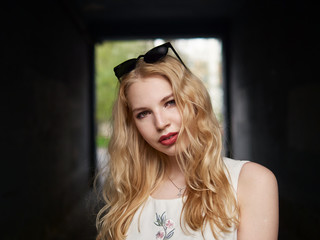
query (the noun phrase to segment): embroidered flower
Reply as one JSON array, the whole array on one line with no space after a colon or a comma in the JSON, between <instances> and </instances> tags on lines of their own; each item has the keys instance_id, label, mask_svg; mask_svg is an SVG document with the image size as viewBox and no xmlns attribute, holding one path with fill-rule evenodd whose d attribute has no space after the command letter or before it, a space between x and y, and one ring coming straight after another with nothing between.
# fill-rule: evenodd
<instances>
[{"instance_id":1,"label":"embroidered flower","mask_svg":"<svg viewBox=\"0 0 320 240\"><path fill-rule=\"evenodd\" d=\"M156 235L156 239L159 240L157 239L162 240L163 240L165 234L164 231L158 231Z\"/></svg>"},{"instance_id":2,"label":"embroidered flower","mask_svg":"<svg viewBox=\"0 0 320 240\"><path fill-rule=\"evenodd\" d=\"M170 229L174 228L175 224L173 220L169 219L167 221L166 219L165 226L169 229Z\"/></svg>"},{"instance_id":3,"label":"embroidered flower","mask_svg":"<svg viewBox=\"0 0 320 240\"><path fill-rule=\"evenodd\" d=\"M161 227L162 227L162 230L158 231L156 235L156 239L165 240L170 239L174 234L174 228L175 224L173 220L169 219L167 221L165 213L165 211L161 216L156 213L156 220L154 223L156 226ZM172 230L170 231L168 233L168 230Z\"/></svg>"}]
</instances>

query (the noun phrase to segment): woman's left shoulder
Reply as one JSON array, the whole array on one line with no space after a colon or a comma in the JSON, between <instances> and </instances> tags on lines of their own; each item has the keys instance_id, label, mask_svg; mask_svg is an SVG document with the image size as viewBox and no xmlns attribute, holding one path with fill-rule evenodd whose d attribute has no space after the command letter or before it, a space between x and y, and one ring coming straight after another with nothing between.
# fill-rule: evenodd
<instances>
[{"instance_id":1,"label":"woman's left shoulder","mask_svg":"<svg viewBox=\"0 0 320 240\"><path fill-rule=\"evenodd\" d=\"M239 188L243 189L247 189L252 191L255 188L265 187L267 186L272 188L276 187L277 189L277 181L275 176L272 171L271 171L267 168L257 163L252 162L248 162L243 165L243 166L240 173L239 180Z\"/></svg>"},{"instance_id":2,"label":"woman's left shoulder","mask_svg":"<svg viewBox=\"0 0 320 240\"><path fill-rule=\"evenodd\" d=\"M238 231L238 239L277 239L278 225L278 187L276 178L272 171L261 165L253 162L247 162L242 168L240 174L237 192L240 211L240 223Z\"/></svg>"}]
</instances>

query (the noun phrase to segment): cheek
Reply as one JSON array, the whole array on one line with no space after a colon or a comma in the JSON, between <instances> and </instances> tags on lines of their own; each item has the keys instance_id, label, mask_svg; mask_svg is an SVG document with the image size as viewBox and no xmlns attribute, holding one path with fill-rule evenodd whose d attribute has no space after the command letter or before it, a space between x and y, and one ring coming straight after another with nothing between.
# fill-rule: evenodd
<instances>
[{"instance_id":1,"label":"cheek","mask_svg":"<svg viewBox=\"0 0 320 240\"><path fill-rule=\"evenodd\" d=\"M144 131L142 130L144 130L142 126L136 125L138 131L140 135L142 135L143 138L144 136Z\"/></svg>"},{"instance_id":2,"label":"cheek","mask_svg":"<svg viewBox=\"0 0 320 240\"><path fill-rule=\"evenodd\" d=\"M177 109L174 115L174 120L176 124L180 127L181 127L182 119L180 114L178 110Z\"/></svg>"},{"instance_id":3,"label":"cheek","mask_svg":"<svg viewBox=\"0 0 320 240\"><path fill-rule=\"evenodd\" d=\"M136 120L135 124L138 131L143 138L147 141L148 141L148 139L152 133L151 134L151 130L147 123L144 123L138 122Z\"/></svg>"}]
</instances>

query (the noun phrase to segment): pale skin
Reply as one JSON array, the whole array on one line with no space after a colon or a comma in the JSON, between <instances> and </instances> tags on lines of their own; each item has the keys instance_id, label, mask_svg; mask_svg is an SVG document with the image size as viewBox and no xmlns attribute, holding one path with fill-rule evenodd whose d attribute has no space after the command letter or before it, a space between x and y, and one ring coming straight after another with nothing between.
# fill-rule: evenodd
<instances>
[{"instance_id":1,"label":"pale skin","mask_svg":"<svg viewBox=\"0 0 320 240\"><path fill-rule=\"evenodd\" d=\"M169 156L170 160L170 168L167 172L167 176L157 189L150 195L157 199L170 199L177 198L177 189L171 182L168 177L179 187L184 187L186 184L184 174L180 169L175 159L175 144L169 145L165 145L158 141L160 137L171 132L178 132L181 125L181 118L178 110L175 104L171 86L165 78L155 75L143 78L129 86L128 95L129 105L132 110L133 118L138 130L144 139L153 147ZM240 222L238 232L238 240L276 240L278 235L278 188L276 179L272 172L266 168L258 164L251 162L247 162L242 168L238 182L237 196L240 209Z\"/></svg>"},{"instance_id":2,"label":"pale skin","mask_svg":"<svg viewBox=\"0 0 320 240\"><path fill-rule=\"evenodd\" d=\"M276 179L273 173L266 168L258 164L251 162L244 165L240 173L237 192L240 209L240 223L238 231L238 240L274 240L278 239L278 188Z\"/></svg>"}]
</instances>

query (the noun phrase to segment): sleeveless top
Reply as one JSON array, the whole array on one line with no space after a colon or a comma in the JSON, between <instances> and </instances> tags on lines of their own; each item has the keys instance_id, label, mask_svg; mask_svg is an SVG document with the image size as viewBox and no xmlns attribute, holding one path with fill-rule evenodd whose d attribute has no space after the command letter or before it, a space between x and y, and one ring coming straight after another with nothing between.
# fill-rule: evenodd
<instances>
[{"instance_id":1,"label":"sleeveless top","mask_svg":"<svg viewBox=\"0 0 320 240\"><path fill-rule=\"evenodd\" d=\"M135 214L127 233L127 240L165 240L169 239L172 240L197 240L195 239L216 240L213 236L209 225L206 226L204 233L204 239L200 230L195 232L186 226L189 233L185 233L180 226L180 216L183 205L183 198L169 199L155 199L150 196L144 206L139 209ZM241 161L228 158L223 158L224 162L229 173L228 178L234 190L235 196L238 184L238 179L242 166L248 161ZM226 240L237 240L237 230L233 227L229 233L223 233L221 239Z\"/></svg>"}]
</instances>

